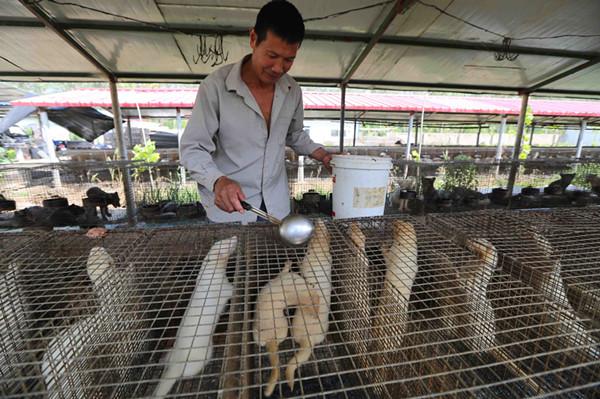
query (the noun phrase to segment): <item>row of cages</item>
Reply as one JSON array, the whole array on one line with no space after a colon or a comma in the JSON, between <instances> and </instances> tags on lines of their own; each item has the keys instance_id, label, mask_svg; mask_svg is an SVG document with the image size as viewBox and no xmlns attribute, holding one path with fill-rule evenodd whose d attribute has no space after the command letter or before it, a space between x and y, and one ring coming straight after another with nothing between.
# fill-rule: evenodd
<instances>
[{"instance_id":1,"label":"row of cages","mask_svg":"<svg viewBox=\"0 0 600 399\"><path fill-rule=\"evenodd\" d=\"M596 208L544 210L489 210L418 217L399 215L343 220L315 219L316 233L305 246L290 248L280 244L273 226L258 224L246 226L218 224L149 229L119 229L94 240L77 231L44 231L9 233L0 238L1 267L0 286L0 395L4 398L136 398L140 397L251 398L325 397L330 398L596 398L600 390L600 212Z\"/></svg>"},{"instance_id":2,"label":"row of cages","mask_svg":"<svg viewBox=\"0 0 600 399\"><path fill-rule=\"evenodd\" d=\"M92 226L101 223L119 223L131 219L144 222L205 221L205 214L197 186L186 171L174 161L149 164L126 162L73 162L69 163L34 165L10 165L0 167L0 227L16 228L31 226L53 227L64 226ZM600 189L600 163L549 160L493 163L472 161L416 162L394 160L388 181L385 214L408 213L415 215L495 208L542 208L597 205ZM327 216L332 214L333 180L329 171L320 164L310 161L304 162L286 162L291 208L296 213ZM132 209L126 206L126 184L129 180ZM512 195L507 190L511 170L515 176Z\"/></svg>"}]
</instances>

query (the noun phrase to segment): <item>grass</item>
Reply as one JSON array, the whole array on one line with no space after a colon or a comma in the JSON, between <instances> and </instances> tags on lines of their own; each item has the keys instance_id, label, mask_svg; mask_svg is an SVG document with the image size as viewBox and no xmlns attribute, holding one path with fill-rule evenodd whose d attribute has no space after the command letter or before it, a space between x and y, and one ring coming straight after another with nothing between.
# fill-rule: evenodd
<instances>
[{"instance_id":1,"label":"grass","mask_svg":"<svg viewBox=\"0 0 600 399\"><path fill-rule=\"evenodd\" d=\"M199 202L201 197L195 184L193 184L182 186L178 183L172 182L166 186L152 187L143 187L141 191L138 190L136 197L141 199L138 204L138 206L157 204L162 201L172 201L179 205Z\"/></svg>"}]
</instances>

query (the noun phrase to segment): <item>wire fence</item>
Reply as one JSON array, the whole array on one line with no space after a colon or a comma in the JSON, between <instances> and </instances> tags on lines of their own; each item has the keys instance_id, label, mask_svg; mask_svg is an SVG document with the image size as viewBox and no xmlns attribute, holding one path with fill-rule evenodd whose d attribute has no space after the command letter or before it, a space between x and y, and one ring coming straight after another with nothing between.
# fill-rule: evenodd
<instances>
[{"instance_id":1,"label":"wire fence","mask_svg":"<svg viewBox=\"0 0 600 399\"><path fill-rule=\"evenodd\" d=\"M176 162L163 162L152 164L133 162L73 162L55 164L5 165L0 168L0 193L4 198L0 203L0 227L92 225L102 223L121 223L130 218L150 222L169 222L181 220L203 222L205 216L196 184ZM600 189L600 164L586 161L561 161L553 160L512 162L455 161L425 162L403 161L394 161L389 179L386 213L409 212L413 214L448 212L494 208L535 208L582 206L599 203L597 193ZM327 216L331 214L333 182L330 172L319 163L313 161L293 162L287 161L286 166L292 212ZM89 190L96 187L107 193L98 200L84 201L89 197ZM507 192L511 171L515 173L513 184L513 199ZM127 184L131 180L130 198L132 206L128 207ZM549 192L544 190L553 184L560 190ZM69 205L71 209L54 212Z\"/></svg>"}]
</instances>

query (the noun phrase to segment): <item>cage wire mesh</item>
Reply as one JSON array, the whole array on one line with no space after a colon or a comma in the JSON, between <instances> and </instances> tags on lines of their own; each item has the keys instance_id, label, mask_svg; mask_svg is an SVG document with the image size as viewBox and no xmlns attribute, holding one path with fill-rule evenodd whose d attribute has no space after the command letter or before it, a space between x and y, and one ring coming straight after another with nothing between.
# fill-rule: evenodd
<instances>
[{"instance_id":1,"label":"cage wire mesh","mask_svg":"<svg viewBox=\"0 0 600 399\"><path fill-rule=\"evenodd\" d=\"M576 373L576 363L591 365L584 370L595 375L598 371L600 356L598 320L600 302L598 302L599 283L597 251L598 228L589 223L597 218L597 211L570 209L563 209L550 212L532 212L528 211L512 212L503 211L466 213L459 216L435 215L429 216L433 222L460 243L476 238L485 240L486 245L494 249L501 259L502 270L533 288L538 293L555 309L550 320L548 313L539 313L545 323L554 330L552 343L540 341L541 348L556 353L547 356L547 364L561 364L565 369L570 368ZM567 389L558 378L546 379L550 389ZM572 222L576 220L583 221L579 224L564 225L565 220ZM568 373L560 373L569 381ZM586 375L578 371L578 375Z\"/></svg>"},{"instance_id":2,"label":"cage wire mesh","mask_svg":"<svg viewBox=\"0 0 600 399\"><path fill-rule=\"evenodd\" d=\"M597 208L588 209L561 209L550 211L523 211L517 212L499 211L463 214L456 218L434 215L430 217L441 227L456 237L475 236L487 239L506 259L505 263L512 274L533 286L553 301L585 320L590 319L597 329L600 305L598 294L600 287L600 276L597 269L599 258L597 241L599 237L598 224L599 213Z\"/></svg>"},{"instance_id":3,"label":"cage wire mesh","mask_svg":"<svg viewBox=\"0 0 600 399\"><path fill-rule=\"evenodd\" d=\"M117 230L95 241L78 232L48 232L32 234L6 234L0 237L0 251L5 255L0 285L2 291L0 393L4 397L108 398L157 397L253 398L274 397L390 398L405 397L595 397L600 379L597 270L594 251L583 252L583 246L559 234L567 213L536 217L489 211L473 213L431 216L427 219L403 216L317 222L317 231L308 246L290 248L279 244L275 228L269 225L212 225L146 230ZM558 258L564 289L560 293L555 272ZM590 222L585 229L591 247L596 234ZM579 251L578 262L566 261L568 250ZM586 217L574 210L568 220ZM539 233L548 243L535 238Z\"/></svg>"},{"instance_id":4,"label":"cage wire mesh","mask_svg":"<svg viewBox=\"0 0 600 399\"><path fill-rule=\"evenodd\" d=\"M177 162L169 161L150 163L134 161L102 162L94 161L20 166L10 165L0 167L0 194L16 202L16 211L0 213L0 227L46 227L86 225L97 223L124 223L127 218L126 200L123 179L127 170L131 177L132 196L139 221L158 222L180 220L203 222L205 213L199 203L201 199L196 184ZM562 172L576 174L570 186L570 196L552 196L519 198L509 204L508 199L494 200L493 189L506 189L512 163L459 159L442 161L417 161L394 160L387 187L386 214L411 213L415 215L440 212L455 212L504 207L524 208L591 205L600 201L586 176L600 174L600 164L591 161L527 160L518 163L514 192L519 193L521 189L529 186L540 189L559 179ZM332 175L320 164L308 159L304 162L285 161L293 213L331 216L333 183ZM83 200L91 187L97 187L108 193L116 193L120 201L118 208L110 204L107 208L111 214L106 221L101 219L101 208L93 207L92 215L79 216L76 210L53 212L42 206L45 201L61 197L74 206L86 205ZM427 197L429 188L436 191L434 200ZM401 200L404 191L412 192L406 201ZM594 190L600 191L599 177Z\"/></svg>"}]
</instances>

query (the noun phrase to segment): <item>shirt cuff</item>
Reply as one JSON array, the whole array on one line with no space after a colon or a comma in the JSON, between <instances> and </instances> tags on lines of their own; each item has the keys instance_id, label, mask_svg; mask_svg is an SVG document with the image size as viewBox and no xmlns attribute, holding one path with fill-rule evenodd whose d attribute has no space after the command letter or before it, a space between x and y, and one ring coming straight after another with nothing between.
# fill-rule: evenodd
<instances>
[{"instance_id":1,"label":"shirt cuff","mask_svg":"<svg viewBox=\"0 0 600 399\"><path fill-rule=\"evenodd\" d=\"M191 174L191 177L207 189L212 192L214 192L214 185L217 179L226 175L217 169L212 170L208 171L204 174Z\"/></svg>"},{"instance_id":2,"label":"shirt cuff","mask_svg":"<svg viewBox=\"0 0 600 399\"><path fill-rule=\"evenodd\" d=\"M316 143L311 143L309 144L301 145L294 148L295 151L300 155L310 155L316 150L319 148L323 148L324 147L320 144Z\"/></svg>"}]
</instances>

